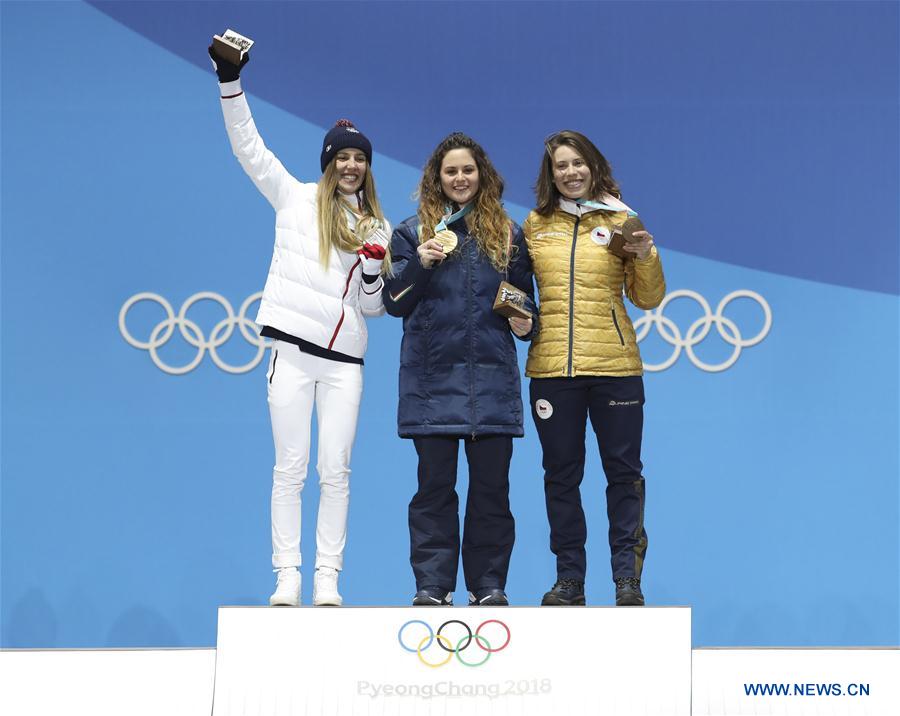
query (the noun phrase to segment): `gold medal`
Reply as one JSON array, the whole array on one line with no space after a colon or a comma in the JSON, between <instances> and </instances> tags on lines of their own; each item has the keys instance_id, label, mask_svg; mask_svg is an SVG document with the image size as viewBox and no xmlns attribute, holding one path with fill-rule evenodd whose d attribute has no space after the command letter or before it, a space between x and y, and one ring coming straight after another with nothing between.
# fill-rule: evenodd
<instances>
[{"instance_id":1,"label":"gold medal","mask_svg":"<svg viewBox=\"0 0 900 716\"><path fill-rule=\"evenodd\" d=\"M445 229L435 234L434 238L441 244L443 252L446 255L452 252L457 247L458 241L456 234L452 231L448 229Z\"/></svg>"}]
</instances>

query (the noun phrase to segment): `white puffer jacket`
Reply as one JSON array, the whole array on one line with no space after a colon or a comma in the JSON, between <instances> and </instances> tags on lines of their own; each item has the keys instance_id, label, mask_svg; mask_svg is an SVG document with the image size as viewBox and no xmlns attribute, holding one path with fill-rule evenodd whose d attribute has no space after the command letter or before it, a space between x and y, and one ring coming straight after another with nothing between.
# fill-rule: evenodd
<instances>
[{"instance_id":1,"label":"white puffer jacket","mask_svg":"<svg viewBox=\"0 0 900 716\"><path fill-rule=\"evenodd\" d=\"M376 316L385 313L381 296L382 279L370 284L363 283L360 258L355 254L332 249L328 270L323 269L318 258L319 245L315 183L301 183L291 175L265 145L256 128L245 95L237 81L220 84L224 120L233 151L247 174L276 211L275 246L256 322L310 342L318 346L358 358L363 357L367 344L367 330L364 316ZM347 215L352 228L356 221Z\"/></svg>"}]
</instances>

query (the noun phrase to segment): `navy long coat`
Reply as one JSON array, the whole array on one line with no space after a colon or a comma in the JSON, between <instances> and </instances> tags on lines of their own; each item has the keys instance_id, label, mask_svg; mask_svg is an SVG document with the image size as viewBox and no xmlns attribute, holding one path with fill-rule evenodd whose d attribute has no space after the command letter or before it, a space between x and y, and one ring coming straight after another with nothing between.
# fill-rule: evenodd
<instances>
[{"instance_id":1,"label":"navy long coat","mask_svg":"<svg viewBox=\"0 0 900 716\"><path fill-rule=\"evenodd\" d=\"M411 217L393 231L391 246L394 274L386 283L382 295L388 314L403 317L403 335L400 358L398 426L400 437L511 435L524 435L519 369L513 335L506 319L491 310L500 282L505 279L528 293L536 325L532 268L521 228L512 223L513 258L506 277L495 269L468 232L464 218L449 225L458 237L458 248L440 264L426 270L418 261L418 217Z\"/></svg>"}]
</instances>

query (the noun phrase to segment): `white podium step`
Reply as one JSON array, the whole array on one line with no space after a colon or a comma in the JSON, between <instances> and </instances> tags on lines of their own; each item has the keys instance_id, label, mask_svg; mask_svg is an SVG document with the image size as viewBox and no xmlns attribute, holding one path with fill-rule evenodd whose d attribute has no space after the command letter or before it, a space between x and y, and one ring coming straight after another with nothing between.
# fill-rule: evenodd
<instances>
[{"instance_id":1,"label":"white podium step","mask_svg":"<svg viewBox=\"0 0 900 716\"><path fill-rule=\"evenodd\" d=\"M213 716L542 716L565 713L649 716L690 714L691 662L691 615L688 607L654 608L532 608L387 608L371 607L311 608L221 607L219 613Z\"/></svg>"}]
</instances>

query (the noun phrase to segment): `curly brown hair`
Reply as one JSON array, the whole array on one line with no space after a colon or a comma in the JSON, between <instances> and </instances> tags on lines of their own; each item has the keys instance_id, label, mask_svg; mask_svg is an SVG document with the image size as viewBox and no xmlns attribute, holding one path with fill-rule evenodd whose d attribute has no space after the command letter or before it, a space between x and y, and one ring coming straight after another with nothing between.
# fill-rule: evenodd
<instances>
[{"instance_id":1,"label":"curly brown hair","mask_svg":"<svg viewBox=\"0 0 900 716\"><path fill-rule=\"evenodd\" d=\"M448 201L442 190L440 176L442 162L447 153L455 149L465 149L470 152L478 169L479 181L479 190L473 201L473 208L466 218L467 224L480 249L498 271L506 271L510 260L510 220L503 207L501 200L504 188L504 183L483 148L474 140L460 131L449 135L440 142L425 165L417 193L419 204L417 213L420 221L420 244L434 237L434 228L445 214Z\"/></svg>"},{"instance_id":2,"label":"curly brown hair","mask_svg":"<svg viewBox=\"0 0 900 716\"><path fill-rule=\"evenodd\" d=\"M549 216L558 206L560 195L553 178L553 153L561 146L567 146L574 150L585 160L591 173L591 180L590 198L595 200L606 194L621 199L619 184L613 179L611 166L605 157L585 135L572 130L562 130L550 136L545 142L545 148L535 189L537 203L536 212L543 216Z\"/></svg>"}]
</instances>

